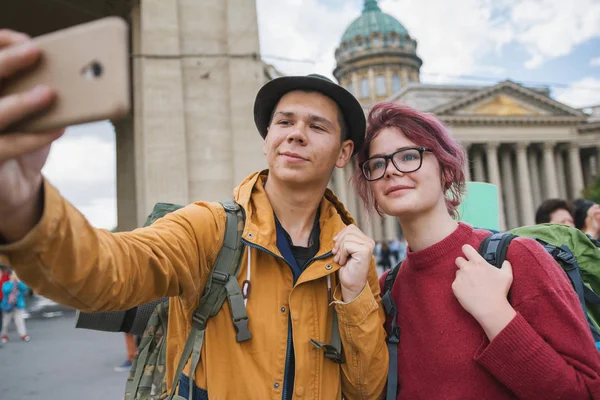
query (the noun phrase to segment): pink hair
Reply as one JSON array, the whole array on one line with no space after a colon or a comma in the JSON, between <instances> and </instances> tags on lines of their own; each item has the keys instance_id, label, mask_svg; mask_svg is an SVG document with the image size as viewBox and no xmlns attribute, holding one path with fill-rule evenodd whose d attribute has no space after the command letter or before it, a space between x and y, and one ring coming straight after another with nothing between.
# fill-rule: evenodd
<instances>
[{"instance_id":1,"label":"pink hair","mask_svg":"<svg viewBox=\"0 0 600 400\"><path fill-rule=\"evenodd\" d=\"M408 139L417 145L426 147L430 149L440 164L443 184L443 189L446 194L445 202L449 213L454 217L458 217L457 208L466 189L464 168L467 158L465 151L450 135L446 126L433 115L428 113L423 113L401 104L389 102L385 102L375 105L370 112L368 118L368 126L364 143L357 155L358 166L369 158L371 143L378 135L381 130L388 127L399 129ZM382 211L374 198L368 183L362 174L360 168L356 168L353 180L355 188L368 210L372 207L381 215Z\"/></svg>"}]
</instances>

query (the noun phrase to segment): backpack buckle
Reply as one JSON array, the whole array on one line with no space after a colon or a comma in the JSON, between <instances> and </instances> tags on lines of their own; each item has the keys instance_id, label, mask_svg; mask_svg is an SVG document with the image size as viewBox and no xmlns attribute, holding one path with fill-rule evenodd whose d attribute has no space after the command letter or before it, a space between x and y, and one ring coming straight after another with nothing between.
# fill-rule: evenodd
<instances>
[{"instance_id":1,"label":"backpack buckle","mask_svg":"<svg viewBox=\"0 0 600 400\"><path fill-rule=\"evenodd\" d=\"M242 318L244 319L237 320L233 320L233 323L236 330L236 341L238 342L242 342L251 339L252 336L248 328L248 318Z\"/></svg>"},{"instance_id":2,"label":"backpack buckle","mask_svg":"<svg viewBox=\"0 0 600 400\"><path fill-rule=\"evenodd\" d=\"M205 329L207 320L208 320L209 316L205 316L201 314L197 310L192 316L192 320L198 324L200 329L203 330Z\"/></svg>"},{"instance_id":3,"label":"backpack buckle","mask_svg":"<svg viewBox=\"0 0 600 400\"><path fill-rule=\"evenodd\" d=\"M563 245L559 248L557 248L557 252L556 257L567 264L568 264L568 268L563 268L567 271L573 270L573 269L577 268L577 261L575 257L571 251Z\"/></svg>"},{"instance_id":4,"label":"backpack buckle","mask_svg":"<svg viewBox=\"0 0 600 400\"><path fill-rule=\"evenodd\" d=\"M229 275L216 270L213 270L212 276L212 280L215 281L217 281L223 284L225 284L227 283L229 279Z\"/></svg>"},{"instance_id":5,"label":"backpack buckle","mask_svg":"<svg viewBox=\"0 0 600 400\"><path fill-rule=\"evenodd\" d=\"M313 339L310 339L310 343L317 349L323 349L325 358L338 364L343 364L344 362L343 356L338 351L335 347L329 344L319 342Z\"/></svg>"}]
</instances>

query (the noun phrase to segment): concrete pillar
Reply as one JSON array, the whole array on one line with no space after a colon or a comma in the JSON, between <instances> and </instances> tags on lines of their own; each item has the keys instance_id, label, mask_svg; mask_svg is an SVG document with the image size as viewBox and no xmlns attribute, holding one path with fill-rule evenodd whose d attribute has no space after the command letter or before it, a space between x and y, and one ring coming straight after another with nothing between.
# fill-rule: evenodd
<instances>
[{"instance_id":1,"label":"concrete pillar","mask_svg":"<svg viewBox=\"0 0 600 400\"><path fill-rule=\"evenodd\" d=\"M495 142L490 142L486 144L487 162L489 178L489 183L493 184L498 188L498 192L499 224L501 230L506 229L506 222L504 212L503 198L498 161L498 154L499 143Z\"/></svg>"},{"instance_id":2,"label":"concrete pillar","mask_svg":"<svg viewBox=\"0 0 600 400\"><path fill-rule=\"evenodd\" d=\"M475 181L480 182L486 182L485 175L485 171L484 169L482 153L478 150L475 150L471 153L473 153L473 158Z\"/></svg>"},{"instance_id":3,"label":"concrete pillar","mask_svg":"<svg viewBox=\"0 0 600 400\"><path fill-rule=\"evenodd\" d=\"M136 177L135 165L136 161L134 156L135 150L133 116L113 122L115 129L117 156L117 220L118 222L117 231L130 231L140 226L138 223L137 208Z\"/></svg>"},{"instance_id":4,"label":"concrete pillar","mask_svg":"<svg viewBox=\"0 0 600 400\"><path fill-rule=\"evenodd\" d=\"M187 146L184 113L184 103L182 65L181 59L175 56L181 54L179 9L177 1L146 0L140 3L134 2L131 22L133 54L150 54L154 57L136 57L133 64L134 74L133 86L136 173L137 209L137 225L142 225L155 203L160 201L184 204L189 203Z\"/></svg>"},{"instance_id":5,"label":"concrete pillar","mask_svg":"<svg viewBox=\"0 0 600 400\"><path fill-rule=\"evenodd\" d=\"M529 171L527 159L527 148L528 144L520 142L516 147L516 153L518 173L520 206L521 210L521 225L532 225L535 223L534 216L534 208L533 204L531 183L529 177Z\"/></svg>"},{"instance_id":6,"label":"concrete pillar","mask_svg":"<svg viewBox=\"0 0 600 400\"><path fill-rule=\"evenodd\" d=\"M573 199L581 197L581 193L584 187L582 170L580 157L579 146L576 142L571 142L568 149L569 155L570 174L571 190L571 195Z\"/></svg>"},{"instance_id":7,"label":"concrete pillar","mask_svg":"<svg viewBox=\"0 0 600 400\"><path fill-rule=\"evenodd\" d=\"M347 191L347 184L345 176L345 168L334 168L334 191L339 200L344 204L346 204L348 200Z\"/></svg>"},{"instance_id":8,"label":"concrete pillar","mask_svg":"<svg viewBox=\"0 0 600 400\"><path fill-rule=\"evenodd\" d=\"M229 162L232 166L232 179L228 182L223 181L223 195L227 198L231 198L233 188L237 185L251 173L269 167L262 151L263 141L256 129L252 111L256 94L264 84L263 71L264 66L259 56L260 52L256 5L254 0L227 0L227 12L225 21L227 42L226 53L242 57L228 57L227 81L225 85L228 91L228 116L231 133L231 140L228 147L230 152ZM182 4L190 3L195 13L185 20L187 27L196 26L185 30L186 43L190 44L190 51L194 51L199 38L195 35L197 29L208 29L198 22L198 14L205 13L207 2L189 1L180 0ZM191 170L199 185L204 185L205 176L199 171ZM192 79L197 78L197 73L203 70L194 65L190 68L193 74ZM196 185L195 190L202 190L205 199L207 197L206 188L199 189ZM207 103L211 101L210 94L206 93ZM189 60L195 64L196 60Z\"/></svg>"},{"instance_id":9,"label":"concrete pillar","mask_svg":"<svg viewBox=\"0 0 600 400\"><path fill-rule=\"evenodd\" d=\"M543 147L544 174L545 178L545 191L544 193L546 198L556 198L560 197L559 190L556 173L556 165L555 161L554 152L555 142L544 142Z\"/></svg>"},{"instance_id":10,"label":"concrete pillar","mask_svg":"<svg viewBox=\"0 0 600 400\"><path fill-rule=\"evenodd\" d=\"M528 159L530 175L530 179L532 187L532 197L534 209L539 206L542 201L541 184L540 179L541 181L539 170L538 161L538 157L536 149L532 146L528 154Z\"/></svg>"},{"instance_id":11,"label":"concrete pillar","mask_svg":"<svg viewBox=\"0 0 600 400\"><path fill-rule=\"evenodd\" d=\"M514 177L511 152L512 154L512 149L507 147L501 154L502 178L502 185L506 219L507 229L515 228L519 225L518 220L518 211L516 197L516 191L514 181Z\"/></svg>"},{"instance_id":12,"label":"concrete pillar","mask_svg":"<svg viewBox=\"0 0 600 400\"><path fill-rule=\"evenodd\" d=\"M560 198L566 199L570 198L567 192L566 178L564 162L564 155L563 150L557 146L555 155L556 165L556 173L558 184Z\"/></svg>"}]
</instances>

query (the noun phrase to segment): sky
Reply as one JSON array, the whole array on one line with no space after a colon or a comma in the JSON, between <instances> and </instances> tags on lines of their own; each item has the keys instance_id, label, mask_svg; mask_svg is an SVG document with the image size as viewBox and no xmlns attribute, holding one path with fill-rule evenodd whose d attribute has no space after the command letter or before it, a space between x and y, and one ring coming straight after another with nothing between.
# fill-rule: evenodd
<instances>
[{"instance_id":1,"label":"sky","mask_svg":"<svg viewBox=\"0 0 600 400\"><path fill-rule=\"evenodd\" d=\"M381 9L399 20L418 43L417 53L423 61L420 80L424 83L440 83L489 85L508 79L527 85L550 87L552 97L573 107L582 108L600 104L600 0L379 0ZM335 65L334 52L346 27L359 16L363 6L363 0L256 0L262 58L288 75L318 73L331 77ZM72 127L53 147L43 173L96 227L111 229L116 226L116 151L114 131L110 123L104 121Z\"/></svg>"}]
</instances>

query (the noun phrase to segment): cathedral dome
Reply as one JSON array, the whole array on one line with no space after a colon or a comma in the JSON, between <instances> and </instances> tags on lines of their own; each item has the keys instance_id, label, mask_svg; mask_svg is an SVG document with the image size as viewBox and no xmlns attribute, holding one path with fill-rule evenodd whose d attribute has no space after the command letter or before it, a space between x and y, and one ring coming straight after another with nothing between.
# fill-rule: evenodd
<instances>
[{"instance_id":1,"label":"cathedral dome","mask_svg":"<svg viewBox=\"0 0 600 400\"><path fill-rule=\"evenodd\" d=\"M379 34L385 38L389 38L393 32L399 36L409 36L408 32L404 26L396 19L390 15L383 12L379 7L376 0L366 0L362 14L355 20L351 23L342 36L341 43L350 42L358 38L369 38L374 34Z\"/></svg>"}]
</instances>

